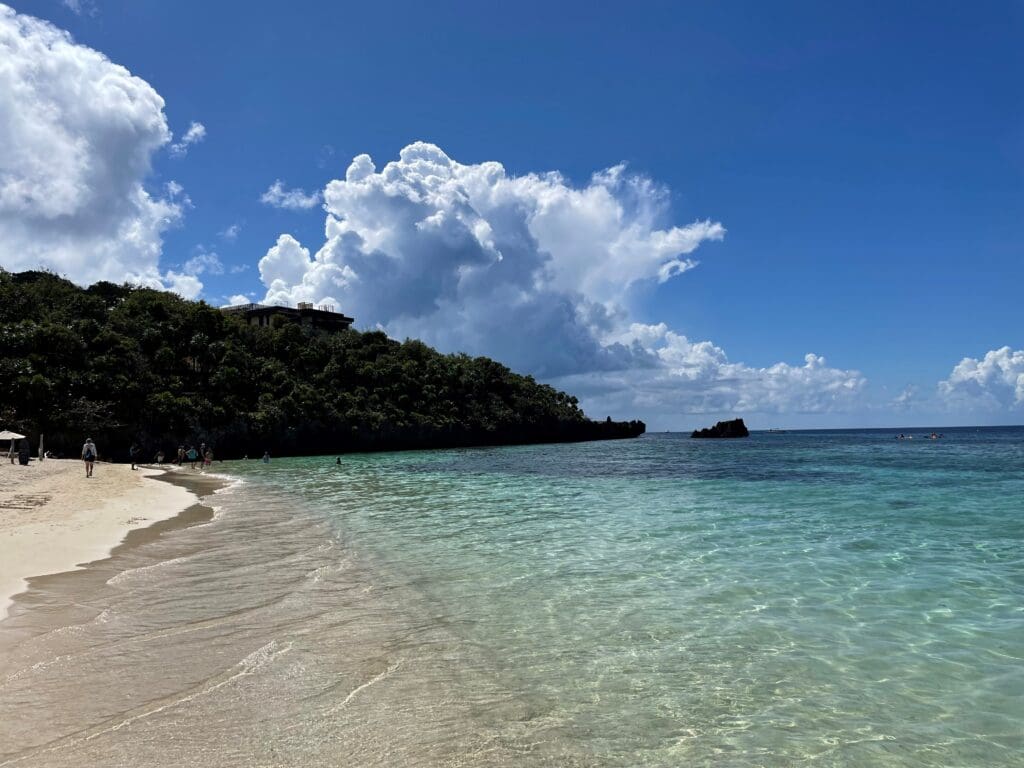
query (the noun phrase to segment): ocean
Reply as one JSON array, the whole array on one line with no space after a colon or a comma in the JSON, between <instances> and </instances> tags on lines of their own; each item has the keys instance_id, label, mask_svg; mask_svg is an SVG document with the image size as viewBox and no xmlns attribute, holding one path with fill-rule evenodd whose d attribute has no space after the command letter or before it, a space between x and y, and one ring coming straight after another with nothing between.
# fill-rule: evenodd
<instances>
[{"instance_id":1,"label":"ocean","mask_svg":"<svg viewBox=\"0 0 1024 768\"><path fill-rule=\"evenodd\" d=\"M1020 766L1024 756L1024 428L945 428L941 440L924 439L931 429L757 433L744 440L692 440L681 434L650 434L633 441L356 455L225 463L217 468L232 484L206 500L216 512L197 511L81 572L36 580L0 628L0 765L492 766Z\"/></svg>"}]
</instances>

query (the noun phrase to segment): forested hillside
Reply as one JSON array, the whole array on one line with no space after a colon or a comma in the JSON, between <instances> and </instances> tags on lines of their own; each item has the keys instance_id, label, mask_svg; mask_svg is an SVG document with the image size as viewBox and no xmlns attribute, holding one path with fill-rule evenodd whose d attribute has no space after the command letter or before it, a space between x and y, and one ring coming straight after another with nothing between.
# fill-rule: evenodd
<instances>
[{"instance_id":1,"label":"forested hillside","mask_svg":"<svg viewBox=\"0 0 1024 768\"><path fill-rule=\"evenodd\" d=\"M28 433L34 440L43 431L48 448L75 454L88 432L109 458L123 459L131 442L137 441L149 457L159 448L169 453L180 443L204 441L216 447L218 458L247 455L337 453L349 451L578 440L636 436L644 431L643 422L596 422L586 419L574 398L486 358L441 354L418 341L397 342L378 332L322 333L283 321L271 327L253 327L204 303L188 301L170 293L102 282L85 289L46 272L0 273L0 363L4 393L0 398L0 427Z\"/></svg>"}]
</instances>

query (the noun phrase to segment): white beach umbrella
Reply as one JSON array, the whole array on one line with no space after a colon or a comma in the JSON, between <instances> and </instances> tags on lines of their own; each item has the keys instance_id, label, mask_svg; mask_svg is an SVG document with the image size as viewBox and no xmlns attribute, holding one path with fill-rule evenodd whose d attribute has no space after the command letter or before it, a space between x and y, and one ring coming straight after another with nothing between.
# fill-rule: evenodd
<instances>
[{"instance_id":1,"label":"white beach umbrella","mask_svg":"<svg viewBox=\"0 0 1024 768\"><path fill-rule=\"evenodd\" d=\"M14 441L25 437L22 435L8 430L4 430L0 432L0 440L4 440L11 439L10 453L13 454L14 450Z\"/></svg>"}]
</instances>

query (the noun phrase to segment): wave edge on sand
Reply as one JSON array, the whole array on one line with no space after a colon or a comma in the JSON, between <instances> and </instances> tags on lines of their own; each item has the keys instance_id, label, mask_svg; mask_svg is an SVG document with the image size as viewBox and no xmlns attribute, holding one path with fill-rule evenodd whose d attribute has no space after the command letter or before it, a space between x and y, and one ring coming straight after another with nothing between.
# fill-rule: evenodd
<instances>
[{"instance_id":1,"label":"wave edge on sand","mask_svg":"<svg viewBox=\"0 0 1024 768\"><path fill-rule=\"evenodd\" d=\"M99 463L93 477L85 478L80 461L49 459L27 466L0 464L0 581L0 621L8 617L15 597L29 589L29 579L78 570L87 564L108 558L114 549L124 543L128 534L174 518L199 502L200 496L194 488L186 487L193 475L143 466L133 472L128 465ZM220 477L206 481L226 486L233 478Z\"/></svg>"}]
</instances>

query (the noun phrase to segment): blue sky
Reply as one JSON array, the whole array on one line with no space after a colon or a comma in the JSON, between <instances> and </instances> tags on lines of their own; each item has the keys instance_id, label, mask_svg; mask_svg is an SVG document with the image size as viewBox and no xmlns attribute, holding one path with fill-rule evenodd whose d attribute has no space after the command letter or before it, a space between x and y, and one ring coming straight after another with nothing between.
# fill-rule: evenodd
<instances>
[{"instance_id":1,"label":"blue sky","mask_svg":"<svg viewBox=\"0 0 1024 768\"><path fill-rule=\"evenodd\" d=\"M705 220L725 227L724 238L704 237L688 256L700 264L664 281L637 270L618 273L629 289L575 292L557 279L537 302L565 299L578 317L598 305L623 310L619 325L534 329L552 344L532 356L474 308L496 302L462 294L426 296L458 304L430 316L377 313L385 270L367 263L358 279L335 277L335 288L307 296L290 283L277 297L333 299L360 321L379 323L395 336L420 335L441 347L493 355L579 393L592 415L643 416L654 428L682 428L736 412L759 426L831 426L1024 422L1024 258L1024 52L1024 7L1019 2L957 3L497 3L246 4L244 14L231 4L134 0L14 2L14 11L46 20L147 83L164 100L163 115L174 138L145 145L152 170L141 173L144 188L181 206L172 226L154 228L159 253L153 274L197 272L202 297L215 304L241 293L262 301L270 288L257 265L285 232L309 251L310 264L325 243L323 206L292 210L260 202L273 182L316 196L360 154L371 155L378 171L414 141L430 142L463 166L499 161L510 179L557 170L562 190L587 189L594 173L625 162L624 174L651 181L657 215L637 226L659 232ZM327 214L346 222L371 199L339 191ZM196 121L206 134L181 153L170 150ZM807 353L824 356L829 374L800 373ZM635 324L668 328L653 342L622 330ZM419 246L404 240L381 252L410 261ZM300 257L290 241L269 262L293 265ZM683 381L649 376L651 367L682 371ZM547 193L532 189L516 205L530 207ZM718 353L686 346L675 337L712 344ZM587 343L567 354L560 333ZM502 235L501 224L474 202L475 210ZM633 194L615 188L628 217ZM197 254L221 266L197 271ZM605 354L615 339L632 353ZM0 250L0 265L26 266ZM374 238L356 226L363 251ZM172 179L184 191L160 193ZM359 261L336 251L337 264Z\"/></svg>"}]
</instances>

